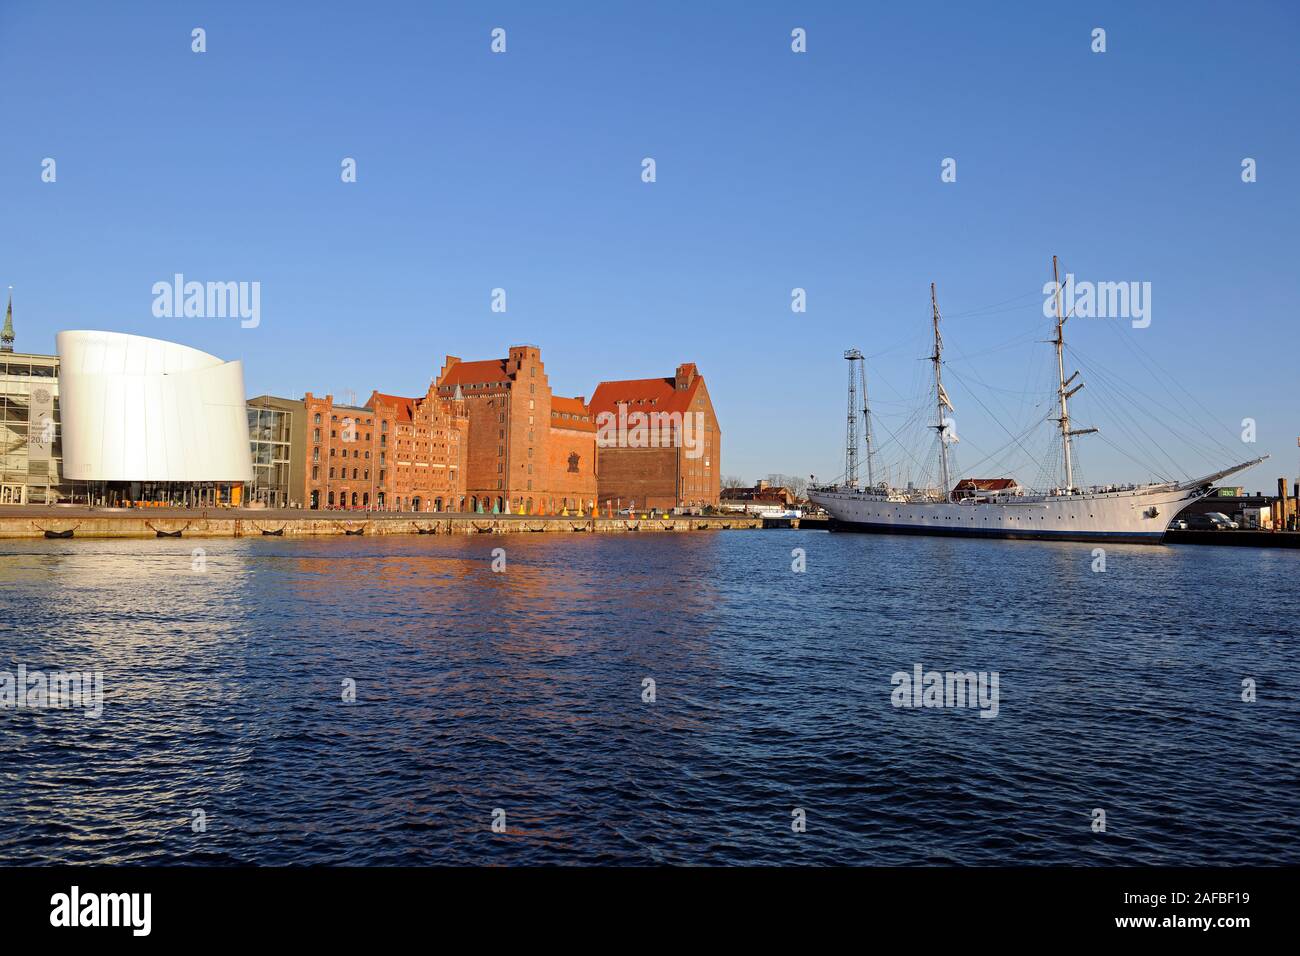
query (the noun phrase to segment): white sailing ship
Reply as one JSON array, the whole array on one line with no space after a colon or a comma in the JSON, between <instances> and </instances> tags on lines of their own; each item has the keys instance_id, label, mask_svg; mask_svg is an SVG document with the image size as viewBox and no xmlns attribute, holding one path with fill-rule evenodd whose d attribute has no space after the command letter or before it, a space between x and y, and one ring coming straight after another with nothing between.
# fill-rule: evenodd
<instances>
[{"instance_id":1,"label":"white sailing ship","mask_svg":"<svg viewBox=\"0 0 1300 956\"><path fill-rule=\"evenodd\" d=\"M932 427L939 438L939 485L937 489L896 488L875 481L871 471L871 416L865 404L865 376L863 382L869 476L866 488L857 487L854 425L850 422L849 465L844 484L811 488L809 499L830 513L833 529L877 532L1082 541L1127 541L1160 543L1171 521L1187 504L1208 494L1216 481L1250 468L1267 457L1246 461L1194 480L1161 482L1143 485L1076 487L1071 440L1097 428L1072 428L1068 401L1083 385L1072 385L1079 373L1065 377L1063 328L1067 317L1062 314L1059 279L1056 284L1055 350L1058 385L1055 398L1064 472L1060 486L1041 493L1029 492L1013 481L987 486L967 481L954 487L950 479L947 436L953 408L942 383L942 342L939 311L933 283L931 289L934 348L932 356L937 418ZM853 379L850 371L850 417L854 416ZM861 360L861 354L853 350L844 357ZM1053 276L1057 277L1057 259L1053 256Z\"/></svg>"}]
</instances>

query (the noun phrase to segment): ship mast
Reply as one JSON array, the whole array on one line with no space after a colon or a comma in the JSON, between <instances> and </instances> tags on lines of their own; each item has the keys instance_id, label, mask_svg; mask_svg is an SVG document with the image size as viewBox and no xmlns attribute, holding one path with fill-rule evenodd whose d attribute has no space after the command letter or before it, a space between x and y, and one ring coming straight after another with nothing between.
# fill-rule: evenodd
<instances>
[{"instance_id":1,"label":"ship mast","mask_svg":"<svg viewBox=\"0 0 1300 956\"><path fill-rule=\"evenodd\" d=\"M1058 371L1059 424L1061 435L1063 454L1065 493L1070 493L1074 487L1072 449L1071 436L1097 432L1097 427L1071 430L1068 406L1068 399L1084 387L1082 382L1070 389L1071 384L1079 374L1077 370L1067 379L1064 372L1063 351L1064 347L1063 326L1067 317L1062 313L1061 292L1058 268L1058 257L1053 255L1053 272L1055 295L1056 325L1056 336L1053 342L1056 352Z\"/></svg>"},{"instance_id":2,"label":"ship mast","mask_svg":"<svg viewBox=\"0 0 1300 956\"><path fill-rule=\"evenodd\" d=\"M854 364L863 360L862 354L856 347L845 351L842 356L849 362L846 449L846 468L845 479L847 488L856 488L858 479L857 405L856 390L858 378Z\"/></svg>"},{"instance_id":3,"label":"ship mast","mask_svg":"<svg viewBox=\"0 0 1300 956\"><path fill-rule=\"evenodd\" d=\"M931 282L932 316L934 340L934 352L930 358L933 363L937 402L937 420L934 426L938 435L940 450L940 476L944 500L949 500L951 494L947 446L945 438L946 426L944 415L945 407L952 411L952 406L943 388L941 380L941 365L942 341L939 329L940 319L934 282Z\"/></svg>"},{"instance_id":4,"label":"ship mast","mask_svg":"<svg viewBox=\"0 0 1300 956\"><path fill-rule=\"evenodd\" d=\"M866 378L865 373L865 360L861 360L859 364L860 378L863 402L862 411L864 422L864 439L866 451L867 479L867 489L874 488L873 438Z\"/></svg>"}]
</instances>

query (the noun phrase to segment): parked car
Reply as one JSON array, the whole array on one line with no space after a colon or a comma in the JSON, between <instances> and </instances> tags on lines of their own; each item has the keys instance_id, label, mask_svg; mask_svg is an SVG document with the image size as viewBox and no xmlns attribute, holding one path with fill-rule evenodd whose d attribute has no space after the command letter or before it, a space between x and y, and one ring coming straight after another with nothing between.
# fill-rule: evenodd
<instances>
[{"instance_id":1,"label":"parked car","mask_svg":"<svg viewBox=\"0 0 1300 956\"><path fill-rule=\"evenodd\" d=\"M1169 526L1169 530L1187 530L1189 526L1187 520L1179 518L1172 521Z\"/></svg>"},{"instance_id":2,"label":"parked car","mask_svg":"<svg viewBox=\"0 0 1300 956\"><path fill-rule=\"evenodd\" d=\"M1196 530L1231 530L1236 527L1236 523L1217 513L1190 514L1187 519L1188 528Z\"/></svg>"},{"instance_id":3,"label":"parked car","mask_svg":"<svg viewBox=\"0 0 1300 956\"><path fill-rule=\"evenodd\" d=\"M1240 526L1239 523L1231 519L1226 514L1214 512L1216 513L1209 513L1209 517L1223 528L1231 530L1238 530Z\"/></svg>"}]
</instances>

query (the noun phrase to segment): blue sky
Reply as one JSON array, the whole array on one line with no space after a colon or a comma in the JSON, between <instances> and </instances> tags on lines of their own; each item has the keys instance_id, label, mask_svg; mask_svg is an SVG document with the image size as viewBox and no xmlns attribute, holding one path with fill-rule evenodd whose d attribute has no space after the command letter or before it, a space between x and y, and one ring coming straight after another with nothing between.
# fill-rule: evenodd
<instances>
[{"instance_id":1,"label":"blue sky","mask_svg":"<svg viewBox=\"0 0 1300 956\"><path fill-rule=\"evenodd\" d=\"M900 433L925 381L930 281L938 282L959 436L958 462L972 469L1030 421L1050 357L1041 291L1054 252L1079 279L1152 283L1151 327L1077 317L1066 328L1078 352L1137 390L1112 392L1086 371L1075 420L1102 426L1104 439L1079 439L1086 480L1146 480L1153 466L1198 473L1269 451L1275 458L1245 479L1254 489L1297 470L1297 383L1299 8L1295 3L998 4L738 3L402 3L273 5L235 2L88 4L0 2L0 285L14 285L19 349L49 351L60 328L102 328L171 339L245 362L248 393L422 393L447 352L468 359L503 355L509 343L538 343L557 392L590 396L599 380L668 375L680 361L695 361L707 378L724 430L723 472L753 478L773 471L831 477L843 470L845 347L864 350L882 428ZM236 320L154 318L151 286L179 271L189 279L262 283L261 326L243 330ZM1192 393L1158 387L1148 358ZM508 31L505 55L488 50L493 27ZM790 51L792 28L807 29L808 53ZM358 182L340 182L342 158L357 159ZM807 289L807 313L790 312L792 288ZM207 53L191 52L192 28L207 29ZM1257 420L1257 444L1238 439L1245 417ZM1242 158L1257 160L1258 182L1241 182ZM940 162L957 159L957 182L940 182ZM1107 30L1107 52L1090 51L1092 28ZM641 182L642 158L656 159L657 183ZM41 182L43 158L57 160L57 183ZM507 290L507 313L489 310L495 287ZM1027 460L1007 463L1025 481L1036 477ZM1195 441L1163 436L1168 423ZM1005 432L986 412L1008 412Z\"/></svg>"}]
</instances>

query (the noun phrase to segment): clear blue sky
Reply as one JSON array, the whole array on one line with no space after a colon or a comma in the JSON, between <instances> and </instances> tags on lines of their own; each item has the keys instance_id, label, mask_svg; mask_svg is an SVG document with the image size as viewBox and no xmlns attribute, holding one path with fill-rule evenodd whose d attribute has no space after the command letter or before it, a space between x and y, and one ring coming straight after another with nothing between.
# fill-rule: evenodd
<instances>
[{"instance_id":1,"label":"clear blue sky","mask_svg":"<svg viewBox=\"0 0 1300 956\"><path fill-rule=\"evenodd\" d=\"M64 3L3 1L0 5L0 286L14 284L19 349L49 351L60 328L102 328L171 339L245 362L248 392L422 393L447 352L469 359L503 355L509 343L538 343L557 392L590 396L598 380L666 375L688 359L705 373L724 429L723 472L753 478L772 471L831 477L842 470L845 347L866 351L883 427L899 428L926 368L930 280L938 283L964 467L1008 440L983 407L1021 411L1049 356L1040 294L1053 252L1081 279L1152 282L1151 328L1092 318L1070 321L1071 342L1117 377L1148 389L1136 345L1196 394L1204 427L1229 448L1218 455L1170 439L1167 449L1190 472L1271 451L1275 458L1246 479L1253 488L1297 471L1300 158L1300 5L1293 3L555 3ZM191 279L261 282L261 327L220 319L154 319L150 287L180 271ZM1149 473L1103 440L1079 440L1088 480L1146 479ZM1106 422L1100 381L1086 374L1075 415L1145 462L1159 459ZM1138 400L1125 409L1160 435L1161 407ZM1258 420L1258 444L1246 447L1235 437L1245 416ZM342 157L357 158L358 183L340 183ZM489 52L490 29L507 29L507 54ZM791 53L791 28L807 29L809 53ZM507 289L507 314L489 311L491 288ZM1241 183L1242 157L1258 160L1258 183ZM191 53L190 30L205 27L209 52ZM793 287L807 289L808 313L790 312ZM42 158L57 159L57 183L40 182ZM1107 53L1091 53L1091 29L1107 29ZM939 181L944 157L958 160L957 183ZM641 182L641 159L656 159L658 182ZM975 400L964 387L977 381L994 388Z\"/></svg>"}]
</instances>

